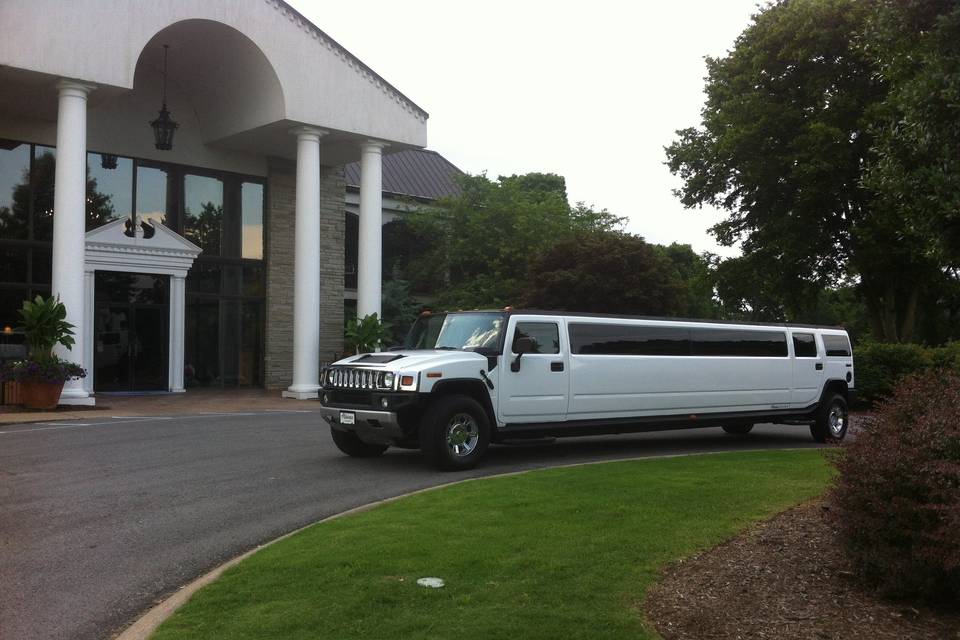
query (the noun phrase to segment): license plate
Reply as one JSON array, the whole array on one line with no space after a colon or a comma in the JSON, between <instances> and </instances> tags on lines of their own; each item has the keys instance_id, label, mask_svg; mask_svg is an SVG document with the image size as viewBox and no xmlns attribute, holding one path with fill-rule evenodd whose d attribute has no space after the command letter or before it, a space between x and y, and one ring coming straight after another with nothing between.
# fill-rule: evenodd
<instances>
[{"instance_id":1,"label":"license plate","mask_svg":"<svg viewBox=\"0 0 960 640\"><path fill-rule=\"evenodd\" d=\"M346 425L355 425L355 414L352 412L340 412L340 423Z\"/></svg>"}]
</instances>

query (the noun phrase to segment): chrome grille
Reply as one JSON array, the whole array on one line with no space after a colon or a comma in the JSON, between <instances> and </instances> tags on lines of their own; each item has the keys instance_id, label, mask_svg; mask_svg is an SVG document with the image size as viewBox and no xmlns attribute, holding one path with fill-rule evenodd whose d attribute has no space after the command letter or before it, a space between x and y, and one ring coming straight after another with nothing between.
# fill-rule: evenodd
<instances>
[{"instance_id":1,"label":"chrome grille","mask_svg":"<svg viewBox=\"0 0 960 640\"><path fill-rule=\"evenodd\" d=\"M373 370L342 367L336 367L328 370L325 376L325 385L341 389L371 390L384 388L384 380L385 372Z\"/></svg>"}]
</instances>

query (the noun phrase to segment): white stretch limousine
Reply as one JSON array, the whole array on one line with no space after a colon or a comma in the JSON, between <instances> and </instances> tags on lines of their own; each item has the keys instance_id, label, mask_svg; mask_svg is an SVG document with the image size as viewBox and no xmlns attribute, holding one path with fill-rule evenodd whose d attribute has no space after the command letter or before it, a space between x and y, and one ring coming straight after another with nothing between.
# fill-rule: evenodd
<instances>
[{"instance_id":1,"label":"white stretch limousine","mask_svg":"<svg viewBox=\"0 0 960 640\"><path fill-rule=\"evenodd\" d=\"M402 349L345 358L324 370L320 397L323 417L330 424L333 440L342 451L353 456L379 456L390 446L421 449L432 463L447 470L473 467L491 442L698 427L723 427L729 434L747 434L756 422L807 424L817 442L843 439L847 429L847 408L855 393L852 351L844 329L782 324L733 323L511 310L425 314L416 321Z\"/></svg>"}]
</instances>

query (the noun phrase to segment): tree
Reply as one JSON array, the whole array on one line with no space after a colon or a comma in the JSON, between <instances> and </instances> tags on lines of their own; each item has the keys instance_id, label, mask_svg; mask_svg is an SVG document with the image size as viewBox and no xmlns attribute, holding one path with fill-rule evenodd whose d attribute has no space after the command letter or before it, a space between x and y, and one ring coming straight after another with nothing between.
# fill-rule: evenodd
<instances>
[{"instance_id":1,"label":"tree","mask_svg":"<svg viewBox=\"0 0 960 640\"><path fill-rule=\"evenodd\" d=\"M410 258L401 277L410 281L416 291L432 293L437 306L449 308L476 308L516 304L527 273L529 258L579 231L610 230L620 225L623 220L605 211L595 211L581 203L574 207L568 205L564 179L557 175L533 173L522 176L499 177L495 182L484 175L461 177L461 196L438 201L432 206L412 213L406 218L410 227L423 241L423 251Z\"/></svg>"},{"instance_id":2,"label":"tree","mask_svg":"<svg viewBox=\"0 0 960 640\"><path fill-rule=\"evenodd\" d=\"M718 258L708 252L697 255L689 244L673 243L669 246L653 245L657 251L671 263L677 278L684 283L686 295L685 309L680 313L689 318L720 318L720 306L715 294L716 276L714 268Z\"/></svg>"},{"instance_id":3,"label":"tree","mask_svg":"<svg viewBox=\"0 0 960 640\"><path fill-rule=\"evenodd\" d=\"M851 278L858 279L877 336L891 341L911 339L922 286L930 282L932 266L921 238L901 216L877 204L876 194L863 184L864 172L875 161L872 116L886 98L887 84L862 41L871 6L857 0L793 0L771 4L761 10L724 58L708 58L707 98L700 127L678 131L679 139L666 149L670 169L684 180L678 195L687 208L709 204L727 209L729 216L711 230L723 245L742 241L745 261L728 266L726 275L739 274L763 282L766 299L761 302L765 315L779 306L786 320L810 315L818 291Z\"/></svg>"},{"instance_id":4,"label":"tree","mask_svg":"<svg viewBox=\"0 0 960 640\"><path fill-rule=\"evenodd\" d=\"M659 248L649 245L640 237L618 232L602 231L581 231L551 246L531 263L522 294L522 303L525 307L589 312L671 316L682 314L687 308L686 290L674 266Z\"/></svg>"}]
</instances>

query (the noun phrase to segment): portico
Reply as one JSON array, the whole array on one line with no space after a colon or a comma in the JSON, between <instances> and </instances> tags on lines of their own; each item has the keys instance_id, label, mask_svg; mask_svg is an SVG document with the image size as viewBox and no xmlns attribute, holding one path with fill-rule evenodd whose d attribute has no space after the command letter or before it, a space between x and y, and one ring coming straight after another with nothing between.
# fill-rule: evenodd
<instances>
[{"instance_id":1,"label":"portico","mask_svg":"<svg viewBox=\"0 0 960 640\"><path fill-rule=\"evenodd\" d=\"M49 291L64 303L77 337L73 349L59 348L58 356L95 370L99 344L91 309L95 271L104 269L102 257L89 261L84 236L107 224L119 229L154 229L164 238L197 247L200 256L181 276L170 271L170 305L183 305L179 328L172 312L168 326L170 386L250 384L272 386L284 379L285 397L316 398L320 362L342 350L343 301L343 163L361 161L358 314L380 313L382 154L426 145L426 113L314 25L279 0L171 0L144 11L123 0L40 1L0 5L0 19L11 36L0 42L0 248L24 255L26 276L9 285L9 299ZM171 150L157 150L149 124L160 107L164 45L169 45L167 105L178 125ZM94 404L97 375L92 382L73 381L64 388L60 404ZM149 273L150 243L144 240L122 269L134 273ZM45 33L43 48L28 36ZM43 171L48 164L56 164L49 179Z\"/></svg>"}]
</instances>

